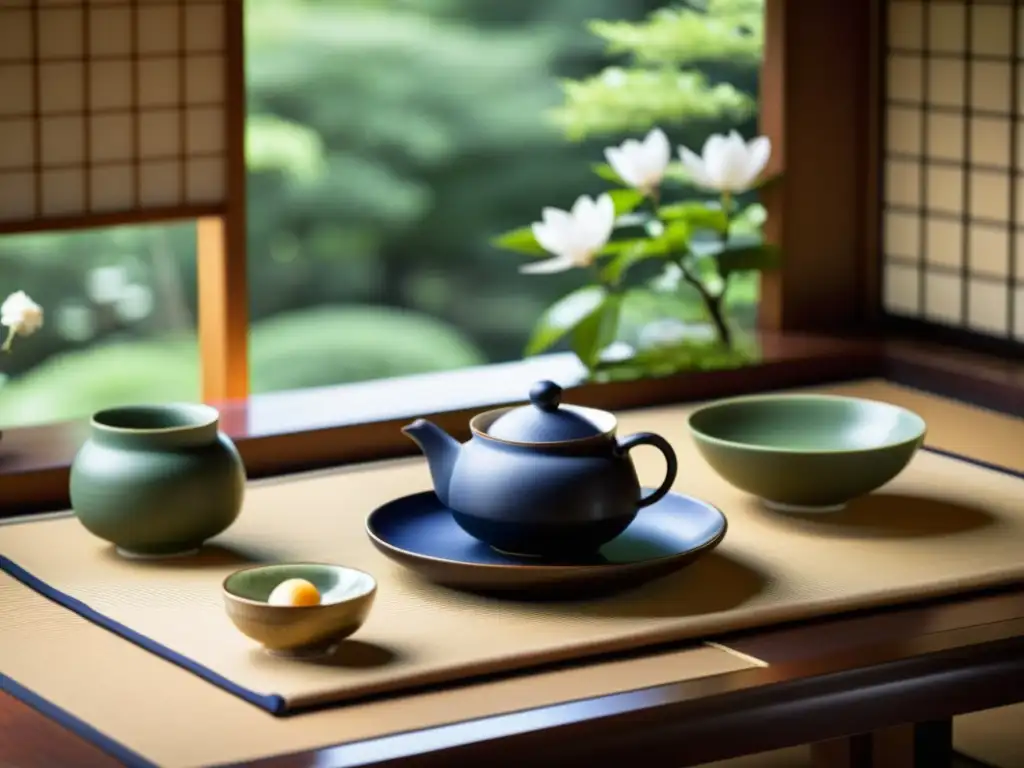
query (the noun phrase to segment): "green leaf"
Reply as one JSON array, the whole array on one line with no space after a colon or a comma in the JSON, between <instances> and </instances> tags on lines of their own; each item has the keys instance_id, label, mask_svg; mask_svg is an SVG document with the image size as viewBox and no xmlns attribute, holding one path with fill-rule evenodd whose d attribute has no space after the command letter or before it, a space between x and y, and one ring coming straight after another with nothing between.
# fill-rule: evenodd
<instances>
[{"instance_id":1,"label":"green leaf","mask_svg":"<svg viewBox=\"0 0 1024 768\"><path fill-rule=\"evenodd\" d=\"M728 247L720 252L717 256L720 271L723 277L733 272L756 271L764 271L776 269L780 261L781 251L776 245L763 243L756 245Z\"/></svg>"},{"instance_id":2,"label":"green leaf","mask_svg":"<svg viewBox=\"0 0 1024 768\"><path fill-rule=\"evenodd\" d=\"M764 206L759 203L753 203L745 208L740 215L744 220L748 222L753 226L762 226L767 220L767 212Z\"/></svg>"},{"instance_id":3,"label":"green leaf","mask_svg":"<svg viewBox=\"0 0 1024 768\"><path fill-rule=\"evenodd\" d=\"M708 238L702 237L691 243L693 254L702 259L717 257L726 251L761 246L764 242L762 234L758 231L754 232L741 232L731 233L725 241L720 238Z\"/></svg>"},{"instance_id":4,"label":"green leaf","mask_svg":"<svg viewBox=\"0 0 1024 768\"><path fill-rule=\"evenodd\" d=\"M609 362L603 361L592 375L592 379L599 381L623 381L671 375L681 371L733 369L745 366L757 361L761 356L757 346L739 337L732 348L726 347L717 340L685 340L675 344L640 350L630 358L622 361Z\"/></svg>"},{"instance_id":5,"label":"green leaf","mask_svg":"<svg viewBox=\"0 0 1024 768\"><path fill-rule=\"evenodd\" d=\"M617 217L615 225L617 229L633 227L642 227L652 220L650 214L643 212L632 212Z\"/></svg>"},{"instance_id":6,"label":"green leaf","mask_svg":"<svg viewBox=\"0 0 1024 768\"><path fill-rule=\"evenodd\" d=\"M593 164L591 167L595 174L601 178L612 183L623 187L625 183L612 168L609 164L603 163Z\"/></svg>"},{"instance_id":7,"label":"green leaf","mask_svg":"<svg viewBox=\"0 0 1024 768\"><path fill-rule=\"evenodd\" d=\"M714 62L726 62L732 65L759 62L764 39L764 14L761 5L734 0L715 0L674 4L658 3L671 6L655 12L642 21L595 20L588 23L588 29L607 42L609 53L616 55L626 54L641 65L676 70Z\"/></svg>"},{"instance_id":8,"label":"green leaf","mask_svg":"<svg viewBox=\"0 0 1024 768\"><path fill-rule=\"evenodd\" d=\"M653 218L644 223L644 232L647 236L655 238L660 237L665 230L665 225L658 219Z\"/></svg>"},{"instance_id":9,"label":"green leaf","mask_svg":"<svg viewBox=\"0 0 1024 768\"><path fill-rule=\"evenodd\" d=\"M542 353L556 344L590 315L601 307L607 295L606 289L600 286L589 285L569 293L546 310L537 322L524 351L525 357Z\"/></svg>"},{"instance_id":10,"label":"green leaf","mask_svg":"<svg viewBox=\"0 0 1024 768\"><path fill-rule=\"evenodd\" d=\"M601 351L615 340L618 328L622 300L619 294L607 294L603 302L589 314L572 330L571 345L574 352L589 370L593 370L598 364Z\"/></svg>"},{"instance_id":11,"label":"green leaf","mask_svg":"<svg viewBox=\"0 0 1024 768\"><path fill-rule=\"evenodd\" d=\"M616 189L608 192L613 201L615 209L616 216L620 216L631 213L644 199L644 195L639 191L632 189Z\"/></svg>"},{"instance_id":12,"label":"green leaf","mask_svg":"<svg viewBox=\"0 0 1024 768\"><path fill-rule=\"evenodd\" d=\"M661 234L656 238L666 254L673 251L688 248L691 237L695 228L687 220L677 220L669 223Z\"/></svg>"},{"instance_id":13,"label":"green leaf","mask_svg":"<svg viewBox=\"0 0 1024 768\"><path fill-rule=\"evenodd\" d=\"M536 240L531 227L528 226L513 230L497 237L491 241L494 246L507 250L524 254L538 256L548 254L545 250Z\"/></svg>"},{"instance_id":14,"label":"green leaf","mask_svg":"<svg viewBox=\"0 0 1024 768\"><path fill-rule=\"evenodd\" d=\"M659 211L659 216L666 221L683 221L693 230L704 229L722 233L726 231L728 224L728 219L725 213L721 208L698 202L685 202L663 206Z\"/></svg>"},{"instance_id":15,"label":"green leaf","mask_svg":"<svg viewBox=\"0 0 1024 768\"><path fill-rule=\"evenodd\" d=\"M613 240L606 244L598 254L600 256L616 256L625 252L645 242L645 239L628 238L620 240Z\"/></svg>"},{"instance_id":16,"label":"green leaf","mask_svg":"<svg viewBox=\"0 0 1024 768\"><path fill-rule=\"evenodd\" d=\"M639 240L620 241L608 245L616 247L613 252L614 256L601 270L601 278L604 283L618 284L629 268L642 261L665 256L668 252L663 243L658 240L641 239Z\"/></svg>"},{"instance_id":17,"label":"green leaf","mask_svg":"<svg viewBox=\"0 0 1024 768\"><path fill-rule=\"evenodd\" d=\"M760 290L760 280L758 274L754 272L741 272L733 275L724 298L725 307L726 311L756 306Z\"/></svg>"},{"instance_id":18,"label":"green leaf","mask_svg":"<svg viewBox=\"0 0 1024 768\"><path fill-rule=\"evenodd\" d=\"M730 236L743 235L758 236L767 218L767 213L763 205L759 203L753 203L734 216L730 222Z\"/></svg>"},{"instance_id":19,"label":"green leaf","mask_svg":"<svg viewBox=\"0 0 1024 768\"><path fill-rule=\"evenodd\" d=\"M689 248L690 226L684 221L676 221L664 226L657 235L644 238L613 241L602 250L602 255L610 255L614 257L602 270L601 277L603 281L614 284L619 283L627 270L639 262L653 258L665 258L674 253L683 252Z\"/></svg>"}]
</instances>

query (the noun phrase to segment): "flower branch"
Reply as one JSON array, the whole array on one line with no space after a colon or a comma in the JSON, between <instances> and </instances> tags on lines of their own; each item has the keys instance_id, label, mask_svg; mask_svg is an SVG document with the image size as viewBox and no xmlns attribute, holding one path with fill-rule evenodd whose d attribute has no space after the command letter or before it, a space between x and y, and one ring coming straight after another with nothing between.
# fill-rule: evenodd
<instances>
[{"instance_id":1,"label":"flower branch","mask_svg":"<svg viewBox=\"0 0 1024 768\"><path fill-rule=\"evenodd\" d=\"M675 268L681 283L692 287L711 326L718 346L729 352L735 340L725 308L733 274L775 268L778 250L763 242L764 210L757 203L740 211L737 197L759 186L772 149L768 139L760 136L747 143L737 132L710 135L699 154L680 146L678 165L671 163L672 148L665 133L656 127L641 140L629 139L604 151L607 164L594 167L600 177L621 185L595 198L580 196L569 210L543 208L540 221L496 238L497 246L532 256L547 256L519 267L525 274L549 274L584 267L593 270L595 282L567 295L543 314L527 347L527 354L540 353L568 337L575 352L592 371L600 362L602 350L616 340L622 306L629 296L646 289L627 286L628 273L643 262L661 262L663 274ZM682 176L689 186L715 194L715 200L687 199L666 203L673 180Z\"/></svg>"}]
</instances>

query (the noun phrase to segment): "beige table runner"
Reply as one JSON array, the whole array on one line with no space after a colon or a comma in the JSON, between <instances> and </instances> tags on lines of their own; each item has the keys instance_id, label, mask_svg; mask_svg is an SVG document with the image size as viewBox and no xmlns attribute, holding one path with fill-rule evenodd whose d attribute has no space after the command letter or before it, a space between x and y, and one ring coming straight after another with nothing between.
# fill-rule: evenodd
<instances>
[{"instance_id":1,"label":"beige table runner","mask_svg":"<svg viewBox=\"0 0 1024 768\"><path fill-rule=\"evenodd\" d=\"M702 644L624 660L608 661L406 696L393 697L284 718L271 715L58 606L0 572L0 671L64 713L47 713L134 768L190 768L238 762L552 705L568 701L632 691L664 684L713 676L757 666L757 662L722 649ZM103 741L81 729L84 723L103 736ZM0 765L6 750L0 738Z\"/></svg>"}]
</instances>

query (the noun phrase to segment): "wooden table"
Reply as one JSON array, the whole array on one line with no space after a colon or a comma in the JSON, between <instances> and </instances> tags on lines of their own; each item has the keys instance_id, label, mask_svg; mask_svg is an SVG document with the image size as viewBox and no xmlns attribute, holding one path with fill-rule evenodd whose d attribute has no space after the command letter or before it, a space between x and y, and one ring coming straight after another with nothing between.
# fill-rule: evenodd
<instances>
[{"instance_id":1,"label":"wooden table","mask_svg":"<svg viewBox=\"0 0 1024 768\"><path fill-rule=\"evenodd\" d=\"M767 662L767 666L556 706L286 756L270 757L248 765L264 768L286 768L362 765L387 766L589 766L640 764L653 768L675 768L811 742L816 765L838 768L941 768L952 765L951 718L956 715L1024 701L1024 590L1023 586L894 609L882 610L716 638L726 648ZM0 693L0 763L21 767L113 766L112 759L9 696ZM1006 417L999 422L998 437L985 444L991 455L973 455L1024 471L1024 421ZM921 377L922 368L912 366L904 371Z\"/></svg>"}]
</instances>

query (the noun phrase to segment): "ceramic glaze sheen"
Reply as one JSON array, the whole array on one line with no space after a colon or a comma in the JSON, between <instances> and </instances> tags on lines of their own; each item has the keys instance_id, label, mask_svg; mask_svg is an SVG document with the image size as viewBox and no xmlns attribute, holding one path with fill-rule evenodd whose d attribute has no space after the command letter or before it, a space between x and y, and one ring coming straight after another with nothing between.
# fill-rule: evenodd
<instances>
[{"instance_id":1,"label":"ceramic glaze sheen","mask_svg":"<svg viewBox=\"0 0 1024 768\"><path fill-rule=\"evenodd\" d=\"M515 554L554 554L589 553L619 535L634 519L640 507L640 485L632 462L623 452L603 450L586 453L549 448L521 447L474 437L464 446L452 472L447 501L459 525L471 535L503 551Z\"/></svg>"},{"instance_id":2,"label":"ceramic glaze sheen","mask_svg":"<svg viewBox=\"0 0 1024 768\"><path fill-rule=\"evenodd\" d=\"M403 430L424 450L439 500L452 510L455 521L470 535L505 553L538 557L561 558L590 554L623 532L635 518L639 510L663 498L676 478L677 460L669 443L656 434L640 433L617 441L614 418L610 413L568 406L565 414L558 413L561 389L549 382L540 382L531 393L532 405L521 409L492 411L477 416L471 423L473 437L462 445L431 423L420 419ZM666 477L659 489L643 497L629 450L642 444L658 448L666 458ZM497 438L487 430L500 424L506 427Z\"/></svg>"},{"instance_id":3,"label":"ceramic glaze sheen","mask_svg":"<svg viewBox=\"0 0 1024 768\"><path fill-rule=\"evenodd\" d=\"M718 474L737 488L762 498L770 508L782 511L834 511L855 498L875 491L902 472L922 443L927 428L921 416L891 404L855 398L808 394L779 394L735 398L704 406L689 416L690 431L702 456Z\"/></svg>"},{"instance_id":4,"label":"ceramic glaze sheen","mask_svg":"<svg viewBox=\"0 0 1024 768\"><path fill-rule=\"evenodd\" d=\"M121 553L129 556L154 557L182 554L194 550L229 527L240 513L245 485L245 472L240 456L230 439L218 430L218 412L204 405L172 405L123 407L99 412L92 419L90 436L78 453L71 467L70 498L79 520L91 533L116 545Z\"/></svg>"}]
</instances>

